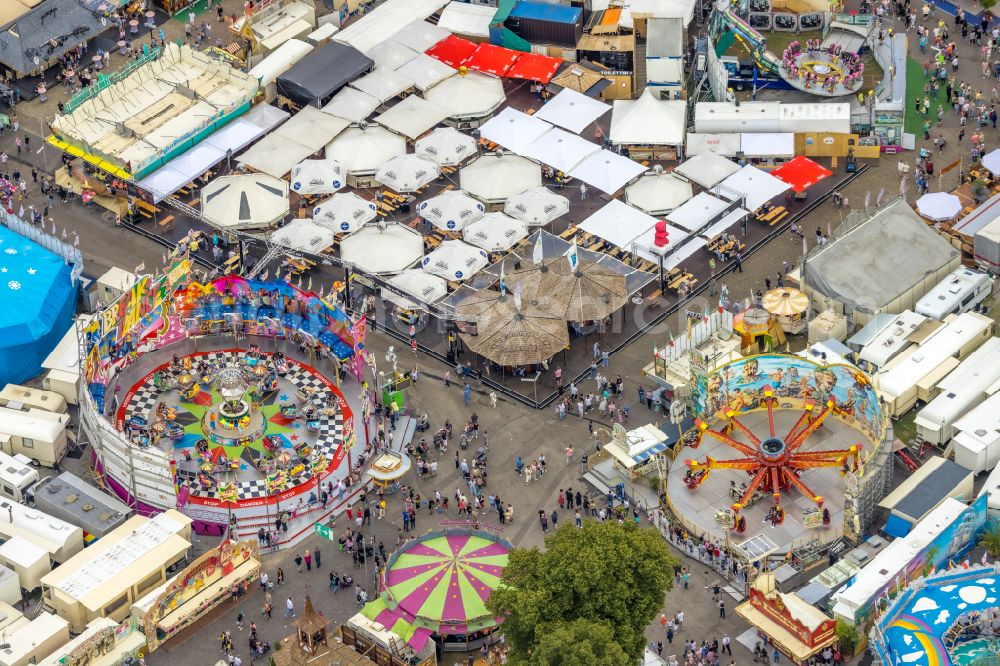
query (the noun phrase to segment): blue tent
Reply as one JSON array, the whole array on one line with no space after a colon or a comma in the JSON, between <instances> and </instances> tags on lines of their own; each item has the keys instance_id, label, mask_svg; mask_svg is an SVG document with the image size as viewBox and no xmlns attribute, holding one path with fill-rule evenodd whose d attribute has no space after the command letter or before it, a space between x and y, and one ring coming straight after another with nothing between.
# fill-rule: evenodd
<instances>
[{"instance_id":1,"label":"blue tent","mask_svg":"<svg viewBox=\"0 0 1000 666\"><path fill-rule=\"evenodd\" d=\"M10 383L20 383L38 374L42 362L60 340L70 326L75 307L77 287L71 276L71 266L56 254L5 227L0 226L0 333L0 386Z\"/></svg>"}]
</instances>

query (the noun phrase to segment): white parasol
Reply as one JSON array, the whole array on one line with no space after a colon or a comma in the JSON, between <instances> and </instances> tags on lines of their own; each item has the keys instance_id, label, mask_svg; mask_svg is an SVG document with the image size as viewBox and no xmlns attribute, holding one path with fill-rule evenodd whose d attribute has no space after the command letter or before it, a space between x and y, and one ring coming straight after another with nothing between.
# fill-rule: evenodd
<instances>
[{"instance_id":1,"label":"white parasol","mask_svg":"<svg viewBox=\"0 0 1000 666\"><path fill-rule=\"evenodd\" d=\"M519 241L528 236L528 229L524 222L515 219L501 212L493 212L466 226L463 232L463 237L465 241L489 252L500 252L508 250Z\"/></svg>"},{"instance_id":2,"label":"white parasol","mask_svg":"<svg viewBox=\"0 0 1000 666\"><path fill-rule=\"evenodd\" d=\"M418 208L420 216L440 229L447 231L458 231L468 224L482 217L485 212L485 207L482 203L459 190L449 190L428 199L421 203Z\"/></svg>"},{"instance_id":3,"label":"white parasol","mask_svg":"<svg viewBox=\"0 0 1000 666\"><path fill-rule=\"evenodd\" d=\"M423 258L422 266L425 271L449 280L461 281L467 279L486 266L489 261L488 256L485 251L461 241L455 240L446 240L438 248Z\"/></svg>"},{"instance_id":4,"label":"white parasol","mask_svg":"<svg viewBox=\"0 0 1000 666\"><path fill-rule=\"evenodd\" d=\"M447 282L442 278L419 269L407 269L389 279L388 284L403 292L413 299L401 297L387 290L382 291L383 298L397 304L406 309L412 309L416 303L429 304L438 300L447 294Z\"/></svg>"},{"instance_id":5,"label":"white parasol","mask_svg":"<svg viewBox=\"0 0 1000 666\"><path fill-rule=\"evenodd\" d=\"M318 224L328 228L337 233L352 233L358 230L364 225L377 217L376 204L363 198L355 193L337 193L328 200L321 203L314 208L314 221Z\"/></svg>"},{"instance_id":6,"label":"white parasol","mask_svg":"<svg viewBox=\"0 0 1000 666\"><path fill-rule=\"evenodd\" d=\"M668 213L679 207L684 203L692 198L693 193L691 184L672 175L663 173L661 165L656 165L654 173L644 175L635 182L625 188L625 199L627 203L643 211L654 215Z\"/></svg>"},{"instance_id":7,"label":"white parasol","mask_svg":"<svg viewBox=\"0 0 1000 666\"><path fill-rule=\"evenodd\" d=\"M569 201L566 197L556 194L544 186L539 186L524 191L508 199L505 205L504 211L507 215L531 225L539 226L548 224L557 218L569 212Z\"/></svg>"},{"instance_id":8,"label":"white parasol","mask_svg":"<svg viewBox=\"0 0 1000 666\"><path fill-rule=\"evenodd\" d=\"M981 164L994 175L1000 174L1000 149L996 149L982 157Z\"/></svg>"},{"instance_id":9,"label":"white parasol","mask_svg":"<svg viewBox=\"0 0 1000 666\"><path fill-rule=\"evenodd\" d=\"M381 165L375 172L375 178L386 186L399 193L412 192L417 190L434 180L440 173L440 169L435 163L412 154L407 154L393 157Z\"/></svg>"},{"instance_id":10,"label":"white parasol","mask_svg":"<svg viewBox=\"0 0 1000 666\"><path fill-rule=\"evenodd\" d=\"M325 147L325 156L339 161L348 173L373 173L377 167L392 157L406 153L406 141L403 137L377 125L368 124L365 128L357 127L348 128Z\"/></svg>"},{"instance_id":11,"label":"white parasol","mask_svg":"<svg viewBox=\"0 0 1000 666\"><path fill-rule=\"evenodd\" d=\"M956 216L961 212L962 208L961 200L955 195L942 192L924 194L916 202L918 213L929 220L938 221L950 220Z\"/></svg>"},{"instance_id":12,"label":"white parasol","mask_svg":"<svg viewBox=\"0 0 1000 666\"><path fill-rule=\"evenodd\" d=\"M419 156L432 161L441 166L454 166L475 155L477 151L477 145L475 139L451 127L445 126L436 129L415 142L415 153Z\"/></svg>"},{"instance_id":13,"label":"white parasol","mask_svg":"<svg viewBox=\"0 0 1000 666\"><path fill-rule=\"evenodd\" d=\"M343 239L340 245L341 259L361 271L376 274L392 274L401 272L420 260L423 253L423 238L419 233L405 226L396 224L388 225L380 222L376 225L368 225Z\"/></svg>"},{"instance_id":14,"label":"white parasol","mask_svg":"<svg viewBox=\"0 0 1000 666\"><path fill-rule=\"evenodd\" d=\"M460 187L471 195L487 203L503 201L519 193L542 184L540 164L516 155L484 155L460 170Z\"/></svg>"},{"instance_id":15,"label":"white parasol","mask_svg":"<svg viewBox=\"0 0 1000 666\"><path fill-rule=\"evenodd\" d=\"M293 219L290 223L271 234L270 240L278 245L295 250L318 254L335 243L333 231L308 219Z\"/></svg>"},{"instance_id":16,"label":"white parasol","mask_svg":"<svg viewBox=\"0 0 1000 666\"><path fill-rule=\"evenodd\" d=\"M311 195L316 194L335 193L345 185L345 172L343 166L337 161L333 159L322 159L318 160L305 160L294 167L291 172L291 189L299 194Z\"/></svg>"}]
</instances>

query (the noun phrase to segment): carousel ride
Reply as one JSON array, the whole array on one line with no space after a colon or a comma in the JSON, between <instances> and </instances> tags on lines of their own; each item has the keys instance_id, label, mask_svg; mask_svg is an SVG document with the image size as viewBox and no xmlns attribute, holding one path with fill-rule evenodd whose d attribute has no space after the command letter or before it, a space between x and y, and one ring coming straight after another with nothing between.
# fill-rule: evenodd
<instances>
[{"instance_id":1,"label":"carousel ride","mask_svg":"<svg viewBox=\"0 0 1000 666\"><path fill-rule=\"evenodd\" d=\"M799 418L783 436L777 433L774 411L778 401L770 385L763 391L768 420L768 436L760 438L732 412L728 412L723 430L712 429L704 420L696 419L695 438L690 445L697 448L705 434L743 455L744 457L719 460L707 455L702 461L687 459L689 470L685 477L685 484L693 490L706 481L713 470L737 470L746 472L751 480L737 487L733 481L733 530L740 532L746 531L746 519L739 513L743 508L759 498L761 493L770 493L774 503L766 518L773 526L784 522L785 513L781 503L782 493L796 489L822 510L823 525L830 524L830 513L824 506L824 497L813 491L801 478L803 472L810 469L831 468L856 471L862 445L853 445L846 449L805 449L804 445L836 408L834 399L828 399L823 409L817 412L815 401L807 401ZM740 442L728 433L739 431L748 439L748 443Z\"/></svg>"},{"instance_id":2,"label":"carousel ride","mask_svg":"<svg viewBox=\"0 0 1000 666\"><path fill-rule=\"evenodd\" d=\"M857 54L844 50L836 43L823 47L820 39L807 39L804 47L799 41L792 41L783 53L780 68L781 73L792 85L801 90L829 96L838 96L856 93L863 85L864 64Z\"/></svg>"}]
</instances>

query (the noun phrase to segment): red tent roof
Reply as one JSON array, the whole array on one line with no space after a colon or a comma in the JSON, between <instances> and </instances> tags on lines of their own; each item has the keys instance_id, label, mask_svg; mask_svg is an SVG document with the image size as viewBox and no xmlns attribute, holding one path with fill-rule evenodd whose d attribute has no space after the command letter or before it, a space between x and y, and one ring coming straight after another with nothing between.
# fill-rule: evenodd
<instances>
[{"instance_id":1,"label":"red tent roof","mask_svg":"<svg viewBox=\"0 0 1000 666\"><path fill-rule=\"evenodd\" d=\"M506 75L521 54L520 52L486 43L478 45L475 51L463 64L470 69L501 77Z\"/></svg>"},{"instance_id":2,"label":"red tent roof","mask_svg":"<svg viewBox=\"0 0 1000 666\"><path fill-rule=\"evenodd\" d=\"M818 182L832 175L832 172L816 162L806 157L799 155L769 173L790 185L795 192L802 192Z\"/></svg>"},{"instance_id":3,"label":"red tent roof","mask_svg":"<svg viewBox=\"0 0 1000 666\"><path fill-rule=\"evenodd\" d=\"M436 44L425 52L426 54L456 69L465 63L469 58L477 49L477 45L470 41L450 34L449 36Z\"/></svg>"},{"instance_id":4,"label":"red tent roof","mask_svg":"<svg viewBox=\"0 0 1000 666\"><path fill-rule=\"evenodd\" d=\"M522 53L507 73L507 77L525 79L547 84L552 78L562 63L562 59L531 53Z\"/></svg>"}]
</instances>

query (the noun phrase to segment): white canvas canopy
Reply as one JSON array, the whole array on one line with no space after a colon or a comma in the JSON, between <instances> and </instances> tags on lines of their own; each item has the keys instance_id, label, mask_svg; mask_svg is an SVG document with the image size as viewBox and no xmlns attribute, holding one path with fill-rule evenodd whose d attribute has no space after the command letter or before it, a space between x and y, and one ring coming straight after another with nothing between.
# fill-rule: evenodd
<instances>
[{"instance_id":1,"label":"white canvas canopy","mask_svg":"<svg viewBox=\"0 0 1000 666\"><path fill-rule=\"evenodd\" d=\"M529 146L552 128L550 124L508 106L479 128L481 137L522 155L527 154Z\"/></svg>"},{"instance_id":2,"label":"white canvas canopy","mask_svg":"<svg viewBox=\"0 0 1000 666\"><path fill-rule=\"evenodd\" d=\"M671 86L675 88L683 83L684 77L683 64L683 60L679 58L647 58L646 63L648 86L653 86L654 91L656 86Z\"/></svg>"},{"instance_id":3,"label":"white canvas canopy","mask_svg":"<svg viewBox=\"0 0 1000 666\"><path fill-rule=\"evenodd\" d=\"M289 39L266 57L258 64L249 70L248 74L258 79L262 88L269 86L275 82L279 76L286 72L297 62L314 50L314 46L298 39Z\"/></svg>"},{"instance_id":4,"label":"white canvas canopy","mask_svg":"<svg viewBox=\"0 0 1000 666\"><path fill-rule=\"evenodd\" d=\"M353 233L377 217L377 212L376 204L363 198L355 193L339 193L314 207L313 220L318 224L326 227L337 233Z\"/></svg>"},{"instance_id":5,"label":"white canvas canopy","mask_svg":"<svg viewBox=\"0 0 1000 666\"><path fill-rule=\"evenodd\" d=\"M462 281L471 277L489 263L488 255L481 249L458 240L446 240L435 250L423 258L422 265L424 270L447 280Z\"/></svg>"},{"instance_id":6,"label":"white canvas canopy","mask_svg":"<svg viewBox=\"0 0 1000 666\"><path fill-rule=\"evenodd\" d=\"M657 218L651 216L617 199L613 199L582 222L579 226L581 230L599 237L626 251L634 251L642 257L654 262L658 261L658 257L647 248L653 247L654 225L658 222ZM689 234L682 230L668 224L667 229L670 243L677 243Z\"/></svg>"},{"instance_id":7,"label":"white canvas canopy","mask_svg":"<svg viewBox=\"0 0 1000 666\"><path fill-rule=\"evenodd\" d=\"M448 30L423 20L415 20L404 27L392 38L418 52L422 53L450 35Z\"/></svg>"},{"instance_id":8,"label":"white canvas canopy","mask_svg":"<svg viewBox=\"0 0 1000 666\"><path fill-rule=\"evenodd\" d=\"M700 235L710 239L733 226L750 213L742 208L737 208L725 215L722 219L715 222L708 228L700 232Z\"/></svg>"},{"instance_id":9,"label":"white canvas canopy","mask_svg":"<svg viewBox=\"0 0 1000 666\"><path fill-rule=\"evenodd\" d=\"M379 44L401 33L405 33L414 19L418 19L417 23L441 10L449 0L388 0L370 10L344 28L335 36L335 40L352 46L364 54ZM421 50L403 40L396 41L402 41L416 50Z\"/></svg>"},{"instance_id":10,"label":"white canvas canopy","mask_svg":"<svg viewBox=\"0 0 1000 666\"><path fill-rule=\"evenodd\" d=\"M291 189L300 194L306 195L335 193L345 185L345 174L343 166L335 160L327 158L318 160L306 160L293 167L291 174Z\"/></svg>"},{"instance_id":11,"label":"white canvas canopy","mask_svg":"<svg viewBox=\"0 0 1000 666\"><path fill-rule=\"evenodd\" d=\"M795 155L795 133L742 133L740 137L741 152L748 158L759 157L791 157Z\"/></svg>"},{"instance_id":12,"label":"white canvas canopy","mask_svg":"<svg viewBox=\"0 0 1000 666\"><path fill-rule=\"evenodd\" d=\"M525 147L522 154L528 157L535 159L560 171L567 173L587 158L600 150L600 146L577 135L565 131L561 129L553 128Z\"/></svg>"},{"instance_id":13,"label":"white canvas canopy","mask_svg":"<svg viewBox=\"0 0 1000 666\"><path fill-rule=\"evenodd\" d=\"M690 183L677 178L670 174L659 172L642 176L625 190L625 198L627 203L650 214L659 215L667 213L682 205L692 197L692 187Z\"/></svg>"},{"instance_id":14,"label":"white canvas canopy","mask_svg":"<svg viewBox=\"0 0 1000 666\"><path fill-rule=\"evenodd\" d=\"M745 196L745 207L749 210L754 211L762 205L791 188L790 185L767 172L751 165L746 165L736 173L730 176L716 187L712 192L733 199L731 192L736 192Z\"/></svg>"},{"instance_id":15,"label":"white canvas canopy","mask_svg":"<svg viewBox=\"0 0 1000 666\"><path fill-rule=\"evenodd\" d=\"M219 226L235 229L251 229L268 227L285 217L289 212L288 183L281 179L263 174L248 174L217 177L201 189L201 204L203 216Z\"/></svg>"},{"instance_id":16,"label":"white canvas canopy","mask_svg":"<svg viewBox=\"0 0 1000 666\"><path fill-rule=\"evenodd\" d=\"M686 114L687 102L683 100L659 100L648 87L637 100L615 100L610 127L610 141L616 145L665 145L672 146L683 145L686 125Z\"/></svg>"},{"instance_id":17,"label":"white canvas canopy","mask_svg":"<svg viewBox=\"0 0 1000 666\"><path fill-rule=\"evenodd\" d=\"M403 193L416 191L439 176L441 171L435 163L412 154L397 155L376 168L375 179L397 192Z\"/></svg>"},{"instance_id":18,"label":"white canvas canopy","mask_svg":"<svg viewBox=\"0 0 1000 666\"><path fill-rule=\"evenodd\" d=\"M539 226L548 224L557 218L569 212L569 201L566 197L556 194L544 186L538 186L520 193L508 199L504 210L507 214L528 224Z\"/></svg>"},{"instance_id":19,"label":"white canvas canopy","mask_svg":"<svg viewBox=\"0 0 1000 666\"><path fill-rule=\"evenodd\" d=\"M586 127L611 110L611 106L605 103L565 87L555 96L538 110L534 117L564 128L577 134L581 133Z\"/></svg>"},{"instance_id":20,"label":"white canvas canopy","mask_svg":"<svg viewBox=\"0 0 1000 666\"><path fill-rule=\"evenodd\" d=\"M321 109L326 113L343 118L355 123L359 123L367 118L381 105L379 100L364 92L348 86L342 89Z\"/></svg>"},{"instance_id":21,"label":"white canvas canopy","mask_svg":"<svg viewBox=\"0 0 1000 666\"><path fill-rule=\"evenodd\" d=\"M396 70L417 56L417 52L405 45L395 40L388 40L381 43L365 53L374 63L378 67L383 67L392 70Z\"/></svg>"},{"instance_id":22,"label":"white canvas canopy","mask_svg":"<svg viewBox=\"0 0 1000 666\"><path fill-rule=\"evenodd\" d=\"M542 185L541 170L538 164L520 156L512 155L484 155L460 170L460 187L485 203L500 202L528 189Z\"/></svg>"},{"instance_id":23,"label":"white canvas canopy","mask_svg":"<svg viewBox=\"0 0 1000 666\"><path fill-rule=\"evenodd\" d=\"M393 274L398 273L412 266L423 256L423 238L419 233L405 226L397 224L387 225L380 223L376 225L367 225L355 233L348 236L341 241L340 250L342 261L355 267L360 271L375 274Z\"/></svg>"},{"instance_id":24,"label":"white canvas canopy","mask_svg":"<svg viewBox=\"0 0 1000 666\"><path fill-rule=\"evenodd\" d=\"M335 240L333 231L308 219L293 219L288 225L272 233L270 237L271 241L284 247L299 251L318 254L334 244Z\"/></svg>"},{"instance_id":25,"label":"white canvas canopy","mask_svg":"<svg viewBox=\"0 0 1000 666\"><path fill-rule=\"evenodd\" d=\"M698 230L717 216L727 207L728 203L721 199L705 192L701 192L666 216L666 220L694 231Z\"/></svg>"},{"instance_id":26,"label":"white canvas canopy","mask_svg":"<svg viewBox=\"0 0 1000 666\"><path fill-rule=\"evenodd\" d=\"M450 77L433 86L423 94L426 99L448 110L451 118L480 118L491 114L505 101L506 97L501 79L470 71L467 75Z\"/></svg>"},{"instance_id":27,"label":"white canvas canopy","mask_svg":"<svg viewBox=\"0 0 1000 666\"><path fill-rule=\"evenodd\" d=\"M606 150L601 150L583 161L572 170L569 175L597 188L608 194L614 194L632 180L644 172L645 167L622 155Z\"/></svg>"},{"instance_id":28,"label":"white canvas canopy","mask_svg":"<svg viewBox=\"0 0 1000 666\"><path fill-rule=\"evenodd\" d=\"M383 297L406 309L412 309L419 304L431 304L445 296L447 292L447 283L444 279L420 269L407 269L389 279L388 284L412 297L412 301L398 296L389 291L383 291Z\"/></svg>"},{"instance_id":29,"label":"white canvas canopy","mask_svg":"<svg viewBox=\"0 0 1000 666\"><path fill-rule=\"evenodd\" d=\"M931 220L936 221L950 220L957 216L962 210L962 203L958 196L944 192L927 193L916 200L917 211L924 217Z\"/></svg>"},{"instance_id":30,"label":"white canvas canopy","mask_svg":"<svg viewBox=\"0 0 1000 666\"><path fill-rule=\"evenodd\" d=\"M448 117L448 112L440 107L412 94L396 104L383 114L376 116L374 120L384 126L412 140L422 135Z\"/></svg>"},{"instance_id":31,"label":"white canvas canopy","mask_svg":"<svg viewBox=\"0 0 1000 666\"><path fill-rule=\"evenodd\" d=\"M485 213L485 206L479 201L459 190L449 190L420 203L418 210L420 216L440 229L447 231L457 231L462 229L468 224L482 217Z\"/></svg>"},{"instance_id":32,"label":"white canvas canopy","mask_svg":"<svg viewBox=\"0 0 1000 666\"><path fill-rule=\"evenodd\" d=\"M351 82L350 86L368 94L382 102L386 101L403 93L414 85L412 80L400 73L383 67L378 68L362 77Z\"/></svg>"},{"instance_id":33,"label":"white canvas canopy","mask_svg":"<svg viewBox=\"0 0 1000 666\"><path fill-rule=\"evenodd\" d=\"M714 134L689 132L686 136L686 152L689 157L697 156L703 153L714 153L718 155L729 157L736 156L741 150L741 134Z\"/></svg>"},{"instance_id":34,"label":"white canvas canopy","mask_svg":"<svg viewBox=\"0 0 1000 666\"><path fill-rule=\"evenodd\" d=\"M675 172L696 183L706 188L711 188L729 176L739 171L740 167L729 159L713 153L703 153L687 160L675 168Z\"/></svg>"},{"instance_id":35,"label":"white canvas canopy","mask_svg":"<svg viewBox=\"0 0 1000 666\"><path fill-rule=\"evenodd\" d=\"M489 38L489 27L496 12L496 7L478 5L462 2L451 2L442 10L438 23L439 27L446 29L455 34L485 39Z\"/></svg>"},{"instance_id":36,"label":"white canvas canopy","mask_svg":"<svg viewBox=\"0 0 1000 666\"><path fill-rule=\"evenodd\" d=\"M331 115L311 106L306 106L290 119L249 149L239 158L239 162L260 172L280 178L287 174L295 165L318 151L351 124L345 119Z\"/></svg>"},{"instance_id":37,"label":"white canvas canopy","mask_svg":"<svg viewBox=\"0 0 1000 666\"><path fill-rule=\"evenodd\" d=\"M420 53L414 58L396 70L402 75L413 81L416 88L422 92L426 91L436 84L452 76L456 75L457 71L446 64L424 53Z\"/></svg>"},{"instance_id":38,"label":"white canvas canopy","mask_svg":"<svg viewBox=\"0 0 1000 666\"><path fill-rule=\"evenodd\" d=\"M519 241L527 237L528 229L524 222L508 216L501 212L492 212L466 226L463 231L463 237L465 241L489 252L500 252L508 250Z\"/></svg>"},{"instance_id":39,"label":"white canvas canopy","mask_svg":"<svg viewBox=\"0 0 1000 666\"><path fill-rule=\"evenodd\" d=\"M477 143L474 138L452 127L446 126L435 129L426 136L416 141L415 146L415 153L419 156L435 162L440 166L455 166L477 154Z\"/></svg>"},{"instance_id":40,"label":"white canvas canopy","mask_svg":"<svg viewBox=\"0 0 1000 666\"><path fill-rule=\"evenodd\" d=\"M349 174L367 174L374 173L377 167L393 157L406 154L406 139L378 125L369 125L365 128L350 128L326 146L325 153L327 158L335 159L341 163Z\"/></svg>"}]
</instances>

